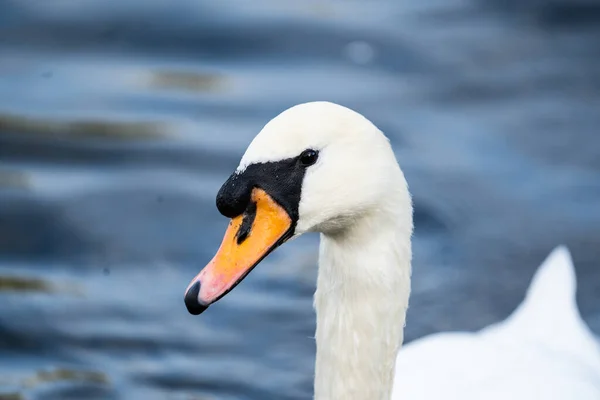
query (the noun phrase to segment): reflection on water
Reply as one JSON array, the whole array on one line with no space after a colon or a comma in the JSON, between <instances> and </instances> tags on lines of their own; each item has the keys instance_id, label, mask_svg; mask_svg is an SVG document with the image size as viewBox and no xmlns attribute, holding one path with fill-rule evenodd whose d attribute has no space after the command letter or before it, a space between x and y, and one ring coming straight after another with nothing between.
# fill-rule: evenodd
<instances>
[{"instance_id":1,"label":"reflection on water","mask_svg":"<svg viewBox=\"0 0 600 400\"><path fill-rule=\"evenodd\" d=\"M15 382L11 382L7 379L3 384L18 387L21 389L17 392L0 393L0 399L4 400L17 399L26 399L37 392L40 396L49 396L43 398L75 398L74 396L93 396L90 398L104 398L102 397L94 396L94 393L110 393L107 389L110 385L110 381L106 375L100 372L92 371L73 370L61 368L57 368L50 370L37 371L34 375L15 380ZM61 387L60 392L53 392L52 387Z\"/></svg>"},{"instance_id":2,"label":"reflection on water","mask_svg":"<svg viewBox=\"0 0 600 400\"><path fill-rule=\"evenodd\" d=\"M0 292L34 292L50 294L68 294L78 296L84 295L81 289L73 285L66 284L64 283L60 284L48 282L42 279L29 277L10 276L6 275L0 275Z\"/></svg>"},{"instance_id":3,"label":"reflection on water","mask_svg":"<svg viewBox=\"0 0 600 400\"><path fill-rule=\"evenodd\" d=\"M236 290L197 319L187 314L182 291L219 245L226 223L214 207L215 192L235 167L250 140L270 118L295 103L313 100L335 101L354 108L373 120L390 138L410 184L415 202L414 283L406 331L408 341L439 330L477 329L505 317L521 299L535 268L557 243L571 246L580 279L578 301L585 320L600 334L600 138L600 64L596 9L564 3L514 2L395 2L309 1L305 2L153 0L44 2L23 0L0 2L0 128L0 399L311 399L314 356L314 316L311 305L316 273L316 237L301 238L274 252Z\"/></svg>"},{"instance_id":4,"label":"reflection on water","mask_svg":"<svg viewBox=\"0 0 600 400\"><path fill-rule=\"evenodd\" d=\"M54 382L70 382L75 383L79 382L102 385L109 385L110 383L108 377L103 373L92 371L78 371L66 369L58 369L37 372L35 375L22 380L21 385L28 389L31 389L46 384Z\"/></svg>"},{"instance_id":5,"label":"reflection on water","mask_svg":"<svg viewBox=\"0 0 600 400\"><path fill-rule=\"evenodd\" d=\"M224 90L226 82L224 77L216 74L203 74L191 71L173 71L166 70L162 71L153 71L149 82L149 86L157 89L170 90L176 90L196 92L215 92Z\"/></svg>"},{"instance_id":6,"label":"reflection on water","mask_svg":"<svg viewBox=\"0 0 600 400\"><path fill-rule=\"evenodd\" d=\"M29 291L33 291L50 293L54 291L54 288L49 284L41 279L33 278L12 277L8 276L0 276L0 291L20 291L24 292Z\"/></svg>"},{"instance_id":7,"label":"reflection on water","mask_svg":"<svg viewBox=\"0 0 600 400\"><path fill-rule=\"evenodd\" d=\"M80 121L64 121L52 119L35 118L22 116L4 114L0 114L0 130L6 132L17 132L20 134L43 134L57 136L72 136L73 139L98 138L109 138L113 140L136 139L149 139L162 136L164 132L165 128L156 123L142 122L123 122L96 120Z\"/></svg>"},{"instance_id":8,"label":"reflection on water","mask_svg":"<svg viewBox=\"0 0 600 400\"><path fill-rule=\"evenodd\" d=\"M0 188L9 189L26 189L30 187L30 183L26 174L21 171L0 170Z\"/></svg>"}]
</instances>

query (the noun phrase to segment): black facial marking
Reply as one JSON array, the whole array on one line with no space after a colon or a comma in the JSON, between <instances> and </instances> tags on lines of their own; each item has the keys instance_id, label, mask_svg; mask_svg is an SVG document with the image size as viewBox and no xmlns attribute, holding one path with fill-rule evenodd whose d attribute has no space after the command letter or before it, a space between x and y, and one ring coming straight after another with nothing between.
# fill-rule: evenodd
<instances>
[{"instance_id":1,"label":"black facial marking","mask_svg":"<svg viewBox=\"0 0 600 400\"><path fill-rule=\"evenodd\" d=\"M256 203L250 202L246 210L245 210L241 225L237 233L237 241L238 245L244 242L250 233L254 220L256 216L257 206L256 208Z\"/></svg>"},{"instance_id":2,"label":"black facial marking","mask_svg":"<svg viewBox=\"0 0 600 400\"><path fill-rule=\"evenodd\" d=\"M299 216L298 210L301 194L303 179L305 175L306 168L317 160L318 152L310 149L303 152L299 156L274 162L270 162L251 164L241 173L233 173L223 185L219 191L216 200L217 207L224 216L231 218L246 213L238 237L238 243L242 243L248 233L242 235L247 219L248 221L246 230L250 229L253 221L251 209L251 193L254 188L261 188L277 202L288 214L292 221L292 226L286 237L292 236Z\"/></svg>"}]
</instances>

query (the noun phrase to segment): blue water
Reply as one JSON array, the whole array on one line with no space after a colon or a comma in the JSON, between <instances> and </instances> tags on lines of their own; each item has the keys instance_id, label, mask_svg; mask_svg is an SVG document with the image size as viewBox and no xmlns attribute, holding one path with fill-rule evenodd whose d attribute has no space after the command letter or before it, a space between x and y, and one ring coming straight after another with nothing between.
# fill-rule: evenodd
<instances>
[{"instance_id":1,"label":"blue water","mask_svg":"<svg viewBox=\"0 0 600 400\"><path fill-rule=\"evenodd\" d=\"M311 399L314 355L312 296L315 286L317 237L300 238L273 253L228 296L200 317L189 316L182 301L186 285L215 252L227 223L213 205L217 189L236 166L247 144L268 120L291 105L309 100L329 100L350 106L374 121L390 138L415 198L414 281L406 334L407 341L445 329L477 329L506 317L522 298L534 270L555 244L566 243L572 250L579 277L578 301L587 324L600 335L600 49L600 6L590 3L431 1L331 1L55 0L0 0L0 399Z\"/></svg>"}]
</instances>

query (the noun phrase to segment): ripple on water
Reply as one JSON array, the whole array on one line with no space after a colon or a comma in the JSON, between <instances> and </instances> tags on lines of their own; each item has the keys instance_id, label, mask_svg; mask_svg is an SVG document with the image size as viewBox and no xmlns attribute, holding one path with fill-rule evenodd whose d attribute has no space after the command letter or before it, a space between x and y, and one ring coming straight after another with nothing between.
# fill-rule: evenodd
<instances>
[{"instance_id":1,"label":"ripple on water","mask_svg":"<svg viewBox=\"0 0 600 400\"><path fill-rule=\"evenodd\" d=\"M32 375L14 379L13 382L9 382L10 386L19 387L17 391L9 393L0 393L0 399L4 400L15 399L66 399L78 399L82 398L91 399L110 399L117 398L108 376L101 372L89 370L78 370L66 368L55 368L38 371Z\"/></svg>"},{"instance_id":2,"label":"ripple on water","mask_svg":"<svg viewBox=\"0 0 600 400\"><path fill-rule=\"evenodd\" d=\"M126 121L109 121L101 119L93 120L64 120L12 114L0 113L0 131L7 132L17 132L23 134L30 134L51 135L57 137L67 137L80 140L101 138L115 140L149 140L164 137L166 129L162 123L141 121L136 122Z\"/></svg>"},{"instance_id":3,"label":"ripple on water","mask_svg":"<svg viewBox=\"0 0 600 400\"><path fill-rule=\"evenodd\" d=\"M183 303L183 290L218 248L227 222L216 210L214 200L217 189L237 165L248 143L270 118L298 101L329 100L353 107L375 122L390 138L415 198L413 289L405 338L409 340L443 329L476 329L505 317L521 299L534 269L558 240L571 245L580 280L582 315L600 333L599 268L600 255L599 116L598 37L589 21L598 18L594 8L529 1L456 2L390 1L282 1L110 0L46 2L23 0L3 3L0 24L0 98L0 399L294 400L311 398L314 367L314 312L310 304L315 285L318 237L300 238L273 253L231 293L197 318L189 316Z\"/></svg>"},{"instance_id":4,"label":"ripple on water","mask_svg":"<svg viewBox=\"0 0 600 400\"><path fill-rule=\"evenodd\" d=\"M203 73L198 71L170 70L152 70L146 84L150 87L159 90L173 90L189 92L208 93L222 92L227 89L228 83L224 75L216 73Z\"/></svg>"}]
</instances>

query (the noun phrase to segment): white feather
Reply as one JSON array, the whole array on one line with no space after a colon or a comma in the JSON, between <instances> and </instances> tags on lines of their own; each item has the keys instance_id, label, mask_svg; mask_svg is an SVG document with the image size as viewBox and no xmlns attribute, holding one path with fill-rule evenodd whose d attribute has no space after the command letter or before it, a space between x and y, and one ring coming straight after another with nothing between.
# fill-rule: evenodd
<instances>
[{"instance_id":1,"label":"white feather","mask_svg":"<svg viewBox=\"0 0 600 400\"><path fill-rule=\"evenodd\" d=\"M446 333L434 334L405 345L398 355L393 400L407 399L412 400L446 399L450 400L501 399L528 400L533 399L556 400L600 400L600 353L597 342L579 315L575 300L576 287L575 272L567 247L559 246L548 257L535 274L524 301L509 318L475 333Z\"/></svg>"}]
</instances>

